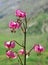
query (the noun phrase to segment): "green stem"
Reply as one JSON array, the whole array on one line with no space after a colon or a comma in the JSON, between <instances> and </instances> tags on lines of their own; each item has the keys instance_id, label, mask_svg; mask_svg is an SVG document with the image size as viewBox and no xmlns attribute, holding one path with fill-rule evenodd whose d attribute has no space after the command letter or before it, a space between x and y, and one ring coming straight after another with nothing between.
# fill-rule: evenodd
<instances>
[{"instance_id":1,"label":"green stem","mask_svg":"<svg viewBox=\"0 0 48 65\"><path fill-rule=\"evenodd\" d=\"M24 65L26 65L26 34L27 24L27 20L25 16L25 25L24 30L25 28L24 37L24 53L25 51L24 58Z\"/></svg>"},{"instance_id":2,"label":"green stem","mask_svg":"<svg viewBox=\"0 0 48 65\"><path fill-rule=\"evenodd\" d=\"M24 53L25 51L24 58L24 65L26 65L26 30L24 33Z\"/></svg>"},{"instance_id":3,"label":"green stem","mask_svg":"<svg viewBox=\"0 0 48 65\"><path fill-rule=\"evenodd\" d=\"M20 64L23 65L22 61L19 55L18 54L19 61L20 59Z\"/></svg>"},{"instance_id":4,"label":"green stem","mask_svg":"<svg viewBox=\"0 0 48 65\"><path fill-rule=\"evenodd\" d=\"M27 30L27 18L25 17L26 28Z\"/></svg>"},{"instance_id":5,"label":"green stem","mask_svg":"<svg viewBox=\"0 0 48 65\"><path fill-rule=\"evenodd\" d=\"M15 41L19 46L24 47L24 46L20 44L16 41Z\"/></svg>"},{"instance_id":6,"label":"green stem","mask_svg":"<svg viewBox=\"0 0 48 65\"><path fill-rule=\"evenodd\" d=\"M34 47L32 47L28 52L27 54L30 54Z\"/></svg>"},{"instance_id":7,"label":"green stem","mask_svg":"<svg viewBox=\"0 0 48 65\"><path fill-rule=\"evenodd\" d=\"M22 59L21 58L18 53L19 52L14 51L16 52L19 59L21 65L23 65Z\"/></svg>"}]
</instances>

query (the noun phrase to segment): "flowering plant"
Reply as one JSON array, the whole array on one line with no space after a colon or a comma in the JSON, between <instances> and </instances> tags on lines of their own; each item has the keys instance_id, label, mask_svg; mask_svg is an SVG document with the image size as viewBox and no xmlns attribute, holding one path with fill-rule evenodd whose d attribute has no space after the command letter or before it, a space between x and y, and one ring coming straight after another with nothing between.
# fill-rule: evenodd
<instances>
[{"instance_id":1,"label":"flowering plant","mask_svg":"<svg viewBox=\"0 0 48 65\"><path fill-rule=\"evenodd\" d=\"M18 18L17 17L17 21L15 21L11 20L9 23L9 27L12 33L15 33L17 29L21 28L22 31L24 35L24 44L22 45L15 40L10 41L6 41L4 44L5 48L9 49L6 51L6 54L7 58L8 58L11 59L9 58L13 59L18 58L18 56L21 64L22 65L26 65L26 59L29 55L33 48L34 50L37 54L41 54L44 50L44 46L43 48L40 44L35 44L28 52L26 49L26 38L27 26L27 19L26 12L24 12L20 10L16 10L15 14ZM13 52L12 49L13 48L14 48L16 44L17 44L23 48L21 49L17 52ZM24 64L22 61L20 57L21 56L19 55L24 56ZM22 20L23 19L26 21L22 22Z\"/></svg>"}]
</instances>

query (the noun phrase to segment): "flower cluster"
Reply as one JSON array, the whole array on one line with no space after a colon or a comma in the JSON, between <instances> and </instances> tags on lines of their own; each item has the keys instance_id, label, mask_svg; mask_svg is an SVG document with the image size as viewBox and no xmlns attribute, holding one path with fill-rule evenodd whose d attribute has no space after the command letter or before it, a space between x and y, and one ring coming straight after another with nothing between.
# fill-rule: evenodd
<instances>
[{"instance_id":1,"label":"flower cluster","mask_svg":"<svg viewBox=\"0 0 48 65\"><path fill-rule=\"evenodd\" d=\"M16 43L14 40L13 41L9 41L4 43L5 48L9 49L6 51L6 56L9 58L14 58L12 59L17 58L17 54L10 49L13 48L14 48Z\"/></svg>"},{"instance_id":2,"label":"flower cluster","mask_svg":"<svg viewBox=\"0 0 48 65\"><path fill-rule=\"evenodd\" d=\"M11 58L14 59L19 57L21 64L23 65L22 61L19 56L22 55L20 56L24 56L24 65L26 65L26 58L28 58L28 56L29 56L31 51L34 49L34 50L37 54L41 54L44 50L44 47L43 46L39 44L35 44L28 52L26 49L26 34L27 24L26 13L20 10L16 10L15 15L19 18L15 21L11 20L9 23L9 27L12 33L13 31L13 33L16 32L17 29L21 28L22 32L23 30L24 36L24 44L22 45L17 42L14 40L10 41L6 41L4 44L5 48L7 48L6 54L7 58ZM12 51L13 47L14 49L16 45L17 44L22 47L24 47L17 52ZM25 18L22 20L26 19L25 20L24 24L21 20L21 18ZM23 24L23 25L22 26L22 24Z\"/></svg>"},{"instance_id":3,"label":"flower cluster","mask_svg":"<svg viewBox=\"0 0 48 65\"><path fill-rule=\"evenodd\" d=\"M23 55L24 55L24 49L19 50L18 53L13 52L11 49L15 47L16 43L13 39L12 41L6 41L4 44L5 48L9 49L6 51L6 56L9 58L14 58L12 59L17 58L18 55L16 54ZM13 32L17 32L15 31L21 27L21 22L20 18L24 18L26 17L26 13L18 9L19 10L16 10L15 14L18 18L19 17L19 19L16 20L18 21L13 21L12 19L9 23L9 27L12 33Z\"/></svg>"},{"instance_id":4,"label":"flower cluster","mask_svg":"<svg viewBox=\"0 0 48 65\"><path fill-rule=\"evenodd\" d=\"M26 13L20 10L16 10L15 14L18 18L19 17L19 19L17 19L17 21L16 22L12 20L9 22L9 27L11 31L12 32L16 32L16 29L19 29L21 26L21 22L20 18L26 18L24 17L26 17Z\"/></svg>"},{"instance_id":5,"label":"flower cluster","mask_svg":"<svg viewBox=\"0 0 48 65\"><path fill-rule=\"evenodd\" d=\"M20 49L18 52L18 53L13 52L11 49L11 48L15 48L16 43L13 39L13 41L9 41L4 43L5 48L9 49L8 50L7 52L6 50L6 55L8 58L12 58L13 59L18 57L17 54L24 56L25 52L24 53L24 49ZM44 51L44 47L43 47L39 44L35 44L33 47L34 51L38 54L40 54ZM28 56L27 51L26 52L26 56Z\"/></svg>"},{"instance_id":6,"label":"flower cluster","mask_svg":"<svg viewBox=\"0 0 48 65\"><path fill-rule=\"evenodd\" d=\"M17 58L17 54L11 50L11 48L15 48L16 41L15 43L14 39L13 41L9 41L4 43L5 48L9 49L6 51L6 56L9 58L14 58L12 59ZM24 55L24 49L22 49L18 51L19 56L20 55Z\"/></svg>"}]
</instances>

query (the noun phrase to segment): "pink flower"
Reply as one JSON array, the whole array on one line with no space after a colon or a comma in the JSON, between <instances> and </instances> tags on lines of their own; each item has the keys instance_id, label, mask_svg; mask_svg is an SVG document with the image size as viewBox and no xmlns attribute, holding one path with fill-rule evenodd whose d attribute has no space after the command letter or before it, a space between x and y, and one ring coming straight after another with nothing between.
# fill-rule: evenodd
<instances>
[{"instance_id":1,"label":"pink flower","mask_svg":"<svg viewBox=\"0 0 48 65\"><path fill-rule=\"evenodd\" d=\"M9 48L8 49L16 47L15 46L15 41L9 41L4 43L5 48Z\"/></svg>"},{"instance_id":2,"label":"pink flower","mask_svg":"<svg viewBox=\"0 0 48 65\"><path fill-rule=\"evenodd\" d=\"M19 50L18 54L20 55L24 55L25 51L24 53L24 49L20 49L22 50Z\"/></svg>"},{"instance_id":3,"label":"pink flower","mask_svg":"<svg viewBox=\"0 0 48 65\"><path fill-rule=\"evenodd\" d=\"M6 52L7 59L8 58L12 58L13 59L17 58L17 54L14 52L10 50Z\"/></svg>"},{"instance_id":4,"label":"pink flower","mask_svg":"<svg viewBox=\"0 0 48 65\"><path fill-rule=\"evenodd\" d=\"M11 30L11 32L16 32L16 29L19 29L21 27L21 23L17 21L18 22L10 21L9 23L9 27Z\"/></svg>"},{"instance_id":5,"label":"pink flower","mask_svg":"<svg viewBox=\"0 0 48 65\"><path fill-rule=\"evenodd\" d=\"M12 21L10 21L9 24L9 28L14 29L16 29L16 22Z\"/></svg>"},{"instance_id":6,"label":"pink flower","mask_svg":"<svg viewBox=\"0 0 48 65\"><path fill-rule=\"evenodd\" d=\"M15 16L16 15L18 17L24 18L25 16L26 18L26 13L20 10L16 10Z\"/></svg>"},{"instance_id":7,"label":"pink flower","mask_svg":"<svg viewBox=\"0 0 48 65\"><path fill-rule=\"evenodd\" d=\"M11 46L10 44L11 48L13 48L15 47L15 45L16 42L15 41L10 41Z\"/></svg>"},{"instance_id":8,"label":"pink flower","mask_svg":"<svg viewBox=\"0 0 48 65\"><path fill-rule=\"evenodd\" d=\"M35 44L34 47L35 52L40 53L44 51L44 48L39 44Z\"/></svg>"},{"instance_id":9,"label":"pink flower","mask_svg":"<svg viewBox=\"0 0 48 65\"><path fill-rule=\"evenodd\" d=\"M16 22L16 29L19 29L21 27L21 23L20 22Z\"/></svg>"}]
</instances>

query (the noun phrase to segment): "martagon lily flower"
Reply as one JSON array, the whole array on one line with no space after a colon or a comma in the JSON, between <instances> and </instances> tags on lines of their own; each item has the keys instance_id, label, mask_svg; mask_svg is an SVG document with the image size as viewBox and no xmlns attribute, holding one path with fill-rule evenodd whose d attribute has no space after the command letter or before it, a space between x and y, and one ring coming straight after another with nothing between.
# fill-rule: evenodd
<instances>
[{"instance_id":1,"label":"martagon lily flower","mask_svg":"<svg viewBox=\"0 0 48 65\"><path fill-rule=\"evenodd\" d=\"M17 58L17 54L14 52L10 50L6 52L7 59L8 58L12 58L13 59Z\"/></svg>"},{"instance_id":2,"label":"martagon lily flower","mask_svg":"<svg viewBox=\"0 0 48 65\"><path fill-rule=\"evenodd\" d=\"M24 49L20 49L18 52L19 55L24 55L25 54Z\"/></svg>"},{"instance_id":3,"label":"martagon lily flower","mask_svg":"<svg viewBox=\"0 0 48 65\"><path fill-rule=\"evenodd\" d=\"M18 9L19 10L16 10L15 14L17 17L24 18L26 17L26 13Z\"/></svg>"},{"instance_id":4,"label":"martagon lily flower","mask_svg":"<svg viewBox=\"0 0 48 65\"><path fill-rule=\"evenodd\" d=\"M9 22L9 27L15 29L16 27L16 22L12 21Z\"/></svg>"},{"instance_id":5,"label":"martagon lily flower","mask_svg":"<svg viewBox=\"0 0 48 65\"><path fill-rule=\"evenodd\" d=\"M25 54L24 49L20 49L18 52L18 54L23 56ZM27 53L27 50L26 52L26 58L30 57L29 56Z\"/></svg>"},{"instance_id":6,"label":"martagon lily flower","mask_svg":"<svg viewBox=\"0 0 48 65\"><path fill-rule=\"evenodd\" d=\"M16 47L15 46L15 41L13 40L14 41L9 41L4 43L5 48L9 48L8 49Z\"/></svg>"},{"instance_id":7,"label":"martagon lily flower","mask_svg":"<svg viewBox=\"0 0 48 65\"><path fill-rule=\"evenodd\" d=\"M44 47L43 47L39 44L35 44L34 47L34 51L37 53L42 53L44 51Z\"/></svg>"},{"instance_id":8,"label":"martagon lily flower","mask_svg":"<svg viewBox=\"0 0 48 65\"><path fill-rule=\"evenodd\" d=\"M21 23L17 21L18 22L10 21L9 23L9 27L11 30L11 32L16 32L16 29L19 29L21 27Z\"/></svg>"}]
</instances>

